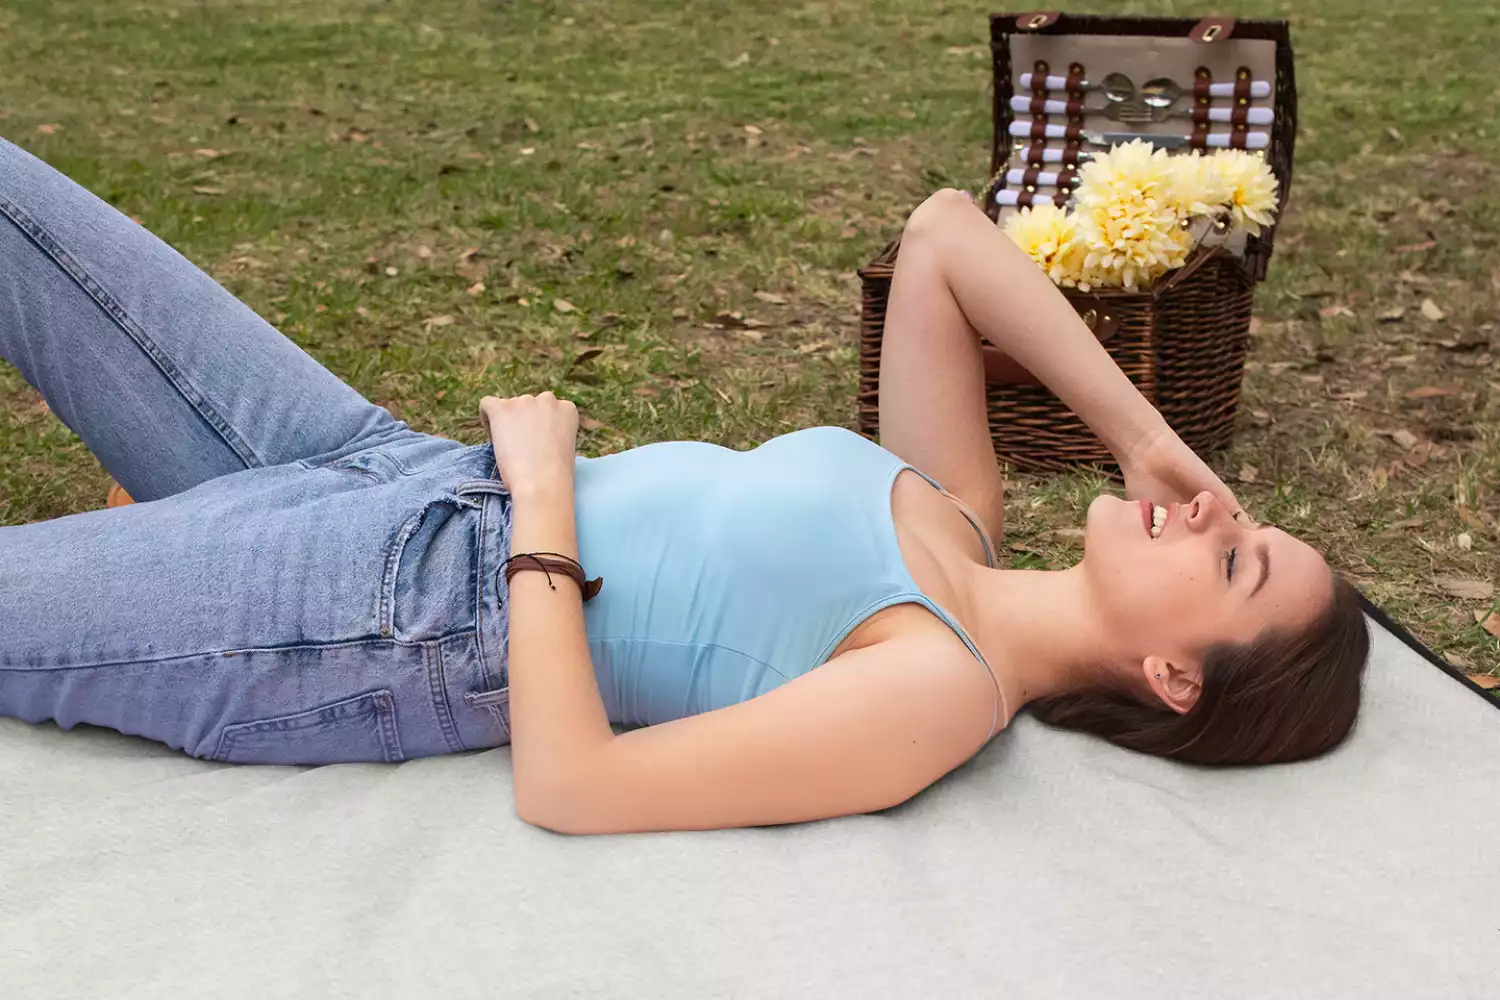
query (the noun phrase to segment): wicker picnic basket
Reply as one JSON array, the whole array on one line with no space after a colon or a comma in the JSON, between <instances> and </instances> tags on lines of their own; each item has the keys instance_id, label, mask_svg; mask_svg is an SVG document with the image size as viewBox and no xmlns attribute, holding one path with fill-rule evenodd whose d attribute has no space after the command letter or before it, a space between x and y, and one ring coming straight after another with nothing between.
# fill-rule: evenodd
<instances>
[{"instance_id":1,"label":"wicker picnic basket","mask_svg":"<svg viewBox=\"0 0 1500 1000\"><path fill-rule=\"evenodd\" d=\"M1252 76L1275 77L1263 106L1273 109L1265 155L1279 182L1278 205L1284 209L1290 185L1296 124L1296 96L1288 28L1285 21L1094 16L1036 12L991 15L995 123L986 213L1001 222L1000 192L1010 190L1010 205L1023 206L1048 196L1033 186L1040 149L1054 150L1061 169L1076 167L1082 118L1073 116L1092 64L1099 70L1140 65L1144 73L1162 73L1162 65L1182 67L1195 80L1190 102L1205 109L1222 88L1233 88L1233 102L1246 107ZM1061 289L1116 363L1191 448L1205 455L1227 446L1232 438L1247 347L1254 285L1265 277L1275 231L1268 226L1257 236L1240 235L1236 242L1196 248L1186 264L1143 291ZM1119 479L1114 458L1084 423L1023 367L986 342L983 346L988 414L992 437L1000 460L1025 468L1059 471L1087 465ZM859 431L874 440L878 432L878 376L886 306L899 247L899 237L859 271L863 290L857 409ZM1209 124L1195 107L1191 149L1222 145L1244 148L1247 131L1242 110L1222 126ZM1036 87L1018 98L1032 108L1031 143L1012 146L1013 99L1018 89L1012 68L1019 57ZM1046 88L1064 81L1048 74L1067 72L1068 116L1052 116L1067 131L1061 141L1042 139L1049 117L1040 113ZM1140 129L1169 134L1173 125L1165 122Z\"/></svg>"}]
</instances>

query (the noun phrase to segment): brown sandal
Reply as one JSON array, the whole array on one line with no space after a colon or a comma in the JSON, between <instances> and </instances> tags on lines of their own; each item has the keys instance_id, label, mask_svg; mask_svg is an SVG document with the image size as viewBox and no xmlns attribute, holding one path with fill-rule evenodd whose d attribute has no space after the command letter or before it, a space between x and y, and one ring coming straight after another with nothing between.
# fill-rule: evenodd
<instances>
[{"instance_id":1,"label":"brown sandal","mask_svg":"<svg viewBox=\"0 0 1500 1000\"><path fill-rule=\"evenodd\" d=\"M127 505L134 503L133 499L130 496L118 483L112 483L108 492L107 503L107 507L112 508Z\"/></svg>"}]
</instances>

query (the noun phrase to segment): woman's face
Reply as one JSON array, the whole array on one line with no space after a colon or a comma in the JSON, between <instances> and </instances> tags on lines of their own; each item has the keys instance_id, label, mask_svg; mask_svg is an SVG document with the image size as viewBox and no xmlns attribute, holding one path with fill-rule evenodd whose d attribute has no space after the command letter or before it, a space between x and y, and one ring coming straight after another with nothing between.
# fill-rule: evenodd
<instances>
[{"instance_id":1,"label":"woman's face","mask_svg":"<svg viewBox=\"0 0 1500 1000\"><path fill-rule=\"evenodd\" d=\"M1295 628L1311 622L1332 597L1332 574L1320 553L1278 528L1254 523L1243 513L1238 520L1206 490L1187 504L1165 503L1167 520L1158 537L1152 537L1152 505L1101 494L1089 507L1086 522L1084 568L1087 584L1121 655L1133 661L1158 656L1181 666L1194 662L1215 642L1249 642L1272 626Z\"/></svg>"}]
</instances>

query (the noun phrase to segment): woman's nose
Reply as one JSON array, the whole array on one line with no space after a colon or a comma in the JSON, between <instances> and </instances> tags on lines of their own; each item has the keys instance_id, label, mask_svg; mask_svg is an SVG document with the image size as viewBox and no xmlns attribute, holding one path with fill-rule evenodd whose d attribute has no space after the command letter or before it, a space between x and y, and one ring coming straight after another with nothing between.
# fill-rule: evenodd
<instances>
[{"instance_id":1,"label":"woman's nose","mask_svg":"<svg viewBox=\"0 0 1500 1000\"><path fill-rule=\"evenodd\" d=\"M1224 513L1222 505L1217 500L1210 491L1204 490L1197 495L1185 505L1186 520L1189 525L1196 529L1200 529L1215 523L1219 516Z\"/></svg>"}]
</instances>

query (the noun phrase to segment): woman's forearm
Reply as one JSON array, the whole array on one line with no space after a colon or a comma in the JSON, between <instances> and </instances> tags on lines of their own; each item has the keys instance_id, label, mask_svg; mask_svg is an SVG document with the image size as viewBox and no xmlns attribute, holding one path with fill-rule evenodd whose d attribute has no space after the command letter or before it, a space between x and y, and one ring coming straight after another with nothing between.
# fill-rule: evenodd
<instances>
[{"instance_id":1,"label":"woman's forearm","mask_svg":"<svg viewBox=\"0 0 1500 1000\"><path fill-rule=\"evenodd\" d=\"M524 815L546 810L550 804L536 800L561 793L587 761L614 737L598 687L587 642L580 591L573 579L557 572L549 574L556 591L549 587L547 574L537 569L515 573L509 584L509 655L512 758L518 810ZM511 553L556 552L574 559L579 558L571 468L568 475L545 484L512 486Z\"/></svg>"},{"instance_id":2,"label":"woman's forearm","mask_svg":"<svg viewBox=\"0 0 1500 1000\"><path fill-rule=\"evenodd\" d=\"M1154 435L1170 430L1159 412L1140 394L1052 281L998 226L960 192L942 192L920 206L909 221L903 241L903 252L909 240L926 240L935 248L939 264L956 302L971 326L995 346L1027 368L1084 421L1119 460Z\"/></svg>"}]
</instances>

